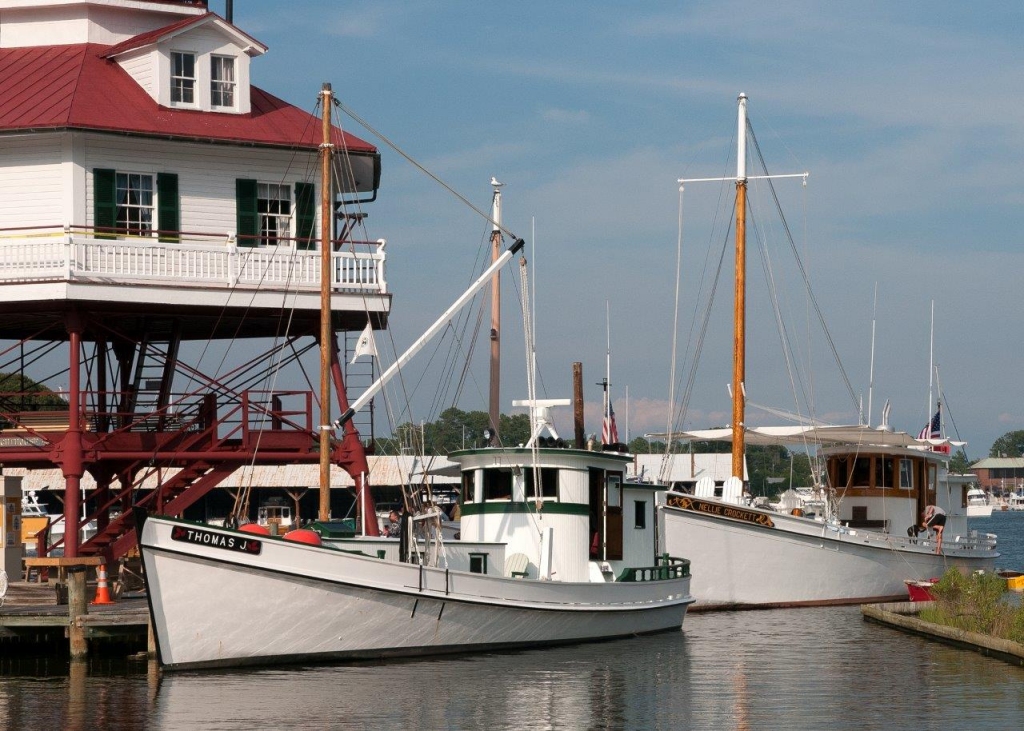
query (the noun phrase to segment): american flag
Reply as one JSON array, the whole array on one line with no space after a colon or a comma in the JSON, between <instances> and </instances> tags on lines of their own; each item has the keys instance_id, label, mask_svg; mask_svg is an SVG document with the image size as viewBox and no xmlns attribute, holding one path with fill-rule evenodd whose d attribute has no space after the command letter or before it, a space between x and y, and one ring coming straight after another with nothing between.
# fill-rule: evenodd
<instances>
[{"instance_id":1,"label":"american flag","mask_svg":"<svg viewBox=\"0 0 1024 731\"><path fill-rule=\"evenodd\" d=\"M929 423L925 425L919 433L918 439L922 440L927 439L937 439L941 438L941 404Z\"/></svg>"},{"instance_id":2,"label":"american flag","mask_svg":"<svg viewBox=\"0 0 1024 731\"><path fill-rule=\"evenodd\" d=\"M603 420L602 431L602 444L611 444L618 443L619 439L615 419L614 411L609 401L607 413Z\"/></svg>"}]
</instances>

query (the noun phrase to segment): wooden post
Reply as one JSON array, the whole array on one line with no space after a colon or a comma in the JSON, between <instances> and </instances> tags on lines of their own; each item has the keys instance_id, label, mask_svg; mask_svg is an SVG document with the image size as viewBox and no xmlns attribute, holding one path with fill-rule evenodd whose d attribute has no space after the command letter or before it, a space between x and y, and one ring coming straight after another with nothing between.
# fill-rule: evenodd
<instances>
[{"instance_id":1,"label":"wooden post","mask_svg":"<svg viewBox=\"0 0 1024 731\"><path fill-rule=\"evenodd\" d=\"M152 617L150 617L147 623L147 656L150 658L157 658L157 648L155 634L153 627Z\"/></svg>"},{"instance_id":2,"label":"wooden post","mask_svg":"<svg viewBox=\"0 0 1024 731\"><path fill-rule=\"evenodd\" d=\"M572 364L573 384L574 437L576 449L583 449L585 445L586 439L584 425L584 411L582 362L575 362Z\"/></svg>"},{"instance_id":3,"label":"wooden post","mask_svg":"<svg viewBox=\"0 0 1024 731\"><path fill-rule=\"evenodd\" d=\"M80 626L77 620L79 616L88 615L88 604L85 566L72 566L67 568L68 594L69 630L69 644L71 659L85 658L88 653L88 642L85 637L84 628Z\"/></svg>"},{"instance_id":4,"label":"wooden post","mask_svg":"<svg viewBox=\"0 0 1024 731\"><path fill-rule=\"evenodd\" d=\"M321 272L320 359L320 423L319 446L320 452L319 501L318 520L330 521L330 466L332 429L331 424L331 395L329 381L331 362L332 325L331 318L332 251L331 232L332 214L331 197L332 152L331 141L331 110L333 99L331 85L324 82L321 93L322 115L322 142L320 148L320 162Z\"/></svg>"}]
</instances>

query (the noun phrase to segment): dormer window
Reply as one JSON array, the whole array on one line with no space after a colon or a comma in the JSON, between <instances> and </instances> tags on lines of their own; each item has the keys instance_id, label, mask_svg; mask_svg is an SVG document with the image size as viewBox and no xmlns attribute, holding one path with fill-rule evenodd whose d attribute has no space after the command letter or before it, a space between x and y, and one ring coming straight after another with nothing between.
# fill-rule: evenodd
<instances>
[{"instance_id":1,"label":"dormer window","mask_svg":"<svg viewBox=\"0 0 1024 731\"><path fill-rule=\"evenodd\" d=\"M211 103L213 107L226 107L233 108L235 104L235 58L227 56L219 56L213 55L211 59Z\"/></svg>"},{"instance_id":2,"label":"dormer window","mask_svg":"<svg viewBox=\"0 0 1024 731\"><path fill-rule=\"evenodd\" d=\"M171 55L171 103L190 104L195 104L196 64L196 56L192 53L173 51Z\"/></svg>"}]
</instances>

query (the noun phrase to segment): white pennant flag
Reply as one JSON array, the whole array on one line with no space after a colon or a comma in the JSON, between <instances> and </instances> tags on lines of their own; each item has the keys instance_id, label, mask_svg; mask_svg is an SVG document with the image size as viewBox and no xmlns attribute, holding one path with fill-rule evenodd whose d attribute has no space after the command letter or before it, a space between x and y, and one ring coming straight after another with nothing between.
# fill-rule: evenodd
<instances>
[{"instance_id":1,"label":"white pennant flag","mask_svg":"<svg viewBox=\"0 0 1024 731\"><path fill-rule=\"evenodd\" d=\"M351 363L355 363L358 358L363 355L368 355L376 359L377 355L371 323L368 323L364 330L360 335L355 346Z\"/></svg>"}]
</instances>

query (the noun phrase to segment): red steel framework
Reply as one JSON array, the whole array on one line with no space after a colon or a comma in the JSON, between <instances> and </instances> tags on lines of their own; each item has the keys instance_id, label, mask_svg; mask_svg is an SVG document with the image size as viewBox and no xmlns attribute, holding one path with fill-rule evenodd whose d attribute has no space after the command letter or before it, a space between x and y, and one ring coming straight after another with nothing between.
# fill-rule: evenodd
<instances>
[{"instance_id":1,"label":"red steel framework","mask_svg":"<svg viewBox=\"0 0 1024 731\"><path fill-rule=\"evenodd\" d=\"M319 462L317 407L314 383L308 390L266 389L274 373L301 369L302 355L318 346L319 312L252 311L246 308L201 306L168 308L157 305L65 301L0 303L0 337L9 344L0 351L0 373L8 373L7 384L40 383L51 391L8 390L0 394L0 465L33 469L60 468L64 481L64 537L39 545L43 554L62 548L65 556L100 555L114 561L136 546L131 507L136 504L159 514L180 515L240 467L288 463ZM350 423L341 438L332 441L331 461L357 476L366 473L365 453L358 430ZM366 312L333 312L332 319L334 397L346 407L348 402L336 338L340 330L360 331L366 322ZM245 361L217 377L186 361L180 353L199 351L217 342L230 356L245 352ZM87 472L97 483L82 514L82 478ZM79 531L95 520L96 534L80 544ZM32 374L63 360L58 372L40 379ZM383 327L386 315L375 315L374 327ZM59 392L67 407L55 405L54 390ZM288 332L273 338L287 320Z\"/></svg>"}]
</instances>

